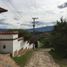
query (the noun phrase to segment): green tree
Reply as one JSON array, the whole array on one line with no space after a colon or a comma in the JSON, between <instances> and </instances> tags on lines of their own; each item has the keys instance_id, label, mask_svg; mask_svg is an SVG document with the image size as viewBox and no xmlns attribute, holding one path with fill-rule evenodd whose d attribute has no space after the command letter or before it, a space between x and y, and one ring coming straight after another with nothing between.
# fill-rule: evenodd
<instances>
[{"instance_id":1,"label":"green tree","mask_svg":"<svg viewBox=\"0 0 67 67\"><path fill-rule=\"evenodd\" d=\"M57 23L54 28L54 31L51 33L50 42L55 52L59 54L63 57L65 57L67 54L67 21L65 21L65 20L61 18L59 22L58 20Z\"/></svg>"}]
</instances>

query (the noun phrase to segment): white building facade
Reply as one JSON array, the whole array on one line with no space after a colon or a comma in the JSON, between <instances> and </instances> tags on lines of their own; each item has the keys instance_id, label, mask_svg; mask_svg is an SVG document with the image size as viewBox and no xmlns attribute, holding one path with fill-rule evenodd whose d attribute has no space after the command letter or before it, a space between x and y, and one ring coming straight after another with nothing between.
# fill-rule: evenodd
<instances>
[{"instance_id":1,"label":"white building facade","mask_svg":"<svg viewBox=\"0 0 67 67\"><path fill-rule=\"evenodd\" d=\"M32 49L33 48L33 44L29 44L27 41L25 43L22 37L20 38L18 38L18 32L0 32L0 53L9 53L13 55L13 57L16 52L17 54L19 50L24 49Z\"/></svg>"}]
</instances>

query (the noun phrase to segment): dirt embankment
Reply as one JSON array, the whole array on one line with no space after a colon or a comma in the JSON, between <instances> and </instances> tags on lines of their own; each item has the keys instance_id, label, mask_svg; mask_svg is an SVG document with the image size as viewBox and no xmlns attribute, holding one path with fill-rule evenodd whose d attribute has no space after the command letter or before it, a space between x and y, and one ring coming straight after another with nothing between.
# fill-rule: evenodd
<instances>
[{"instance_id":1,"label":"dirt embankment","mask_svg":"<svg viewBox=\"0 0 67 67\"><path fill-rule=\"evenodd\" d=\"M0 67L19 67L13 59L9 56L4 54L5 55L1 54L0 55Z\"/></svg>"}]
</instances>

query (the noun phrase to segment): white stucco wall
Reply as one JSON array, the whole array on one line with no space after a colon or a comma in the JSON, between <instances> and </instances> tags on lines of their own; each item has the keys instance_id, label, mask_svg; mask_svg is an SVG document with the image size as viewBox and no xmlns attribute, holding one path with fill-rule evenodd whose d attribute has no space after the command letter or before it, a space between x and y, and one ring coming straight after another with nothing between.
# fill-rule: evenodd
<instances>
[{"instance_id":1,"label":"white stucco wall","mask_svg":"<svg viewBox=\"0 0 67 67\"><path fill-rule=\"evenodd\" d=\"M13 52L18 51L23 48L24 49L28 48L27 49L33 48L33 44L29 44L28 41L24 42L23 39L22 39L18 41L18 39L14 40L6 40L0 41L0 52L5 53L15 53ZM0 39L13 39L18 38L18 34L8 35L10 34L6 35L0 35ZM3 48L4 44L6 47L7 48Z\"/></svg>"},{"instance_id":2,"label":"white stucco wall","mask_svg":"<svg viewBox=\"0 0 67 67\"><path fill-rule=\"evenodd\" d=\"M18 38L18 34L13 34L13 39L16 38Z\"/></svg>"},{"instance_id":3,"label":"white stucco wall","mask_svg":"<svg viewBox=\"0 0 67 67\"><path fill-rule=\"evenodd\" d=\"M29 45L29 49L32 49L33 47L33 43Z\"/></svg>"},{"instance_id":4,"label":"white stucco wall","mask_svg":"<svg viewBox=\"0 0 67 67\"><path fill-rule=\"evenodd\" d=\"M11 53L15 51L20 49L20 45L18 43L17 39L15 40L4 40L0 41L0 51L4 53ZM0 34L0 39L13 39L18 38L18 34L2 34L4 35ZM4 49L3 47L5 44L6 48Z\"/></svg>"},{"instance_id":5,"label":"white stucco wall","mask_svg":"<svg viewBox=\"0 0 67 67\"><path fill-rule=\"evenodd\" d=\"M22 47L21 48L22 42L22 40L18 41L18 39L14 40L10 40L8 41L4 40L6 41L0 41L0 52L5 53L14 53L15 51L19 51ZM4 49L3 47L5 44L6 48Z\"/></svg>"},{"instance_id":6,"label":"white stucco wall","mask_svg":"<svg viewBox=\"0 0 67 67\"><path fill-rule=\"evenodd\" d=\"M21 41L18 41L20 45L20 49L22 49L24 44L23 41L24 40L19 40Z\"/></svg>"},{"instance_id":7,"label":"white stucco wall","mask_svg":"<svg viewBox=\"0 0 67 67\"><path fill-rule=\"evenodd\" d=\"M18 34L10 34L6 35L8 34L2 34L4 35L0 34L0 39L11 39L18 38Z\"/></svg>"},{"instance_id":8,"label":"white stucco wall","mask_svg":"<svg viewBox=\"0 0 67 67\"><path fill-rule=\"evenodd\" d=\"M15 40L13 40L13 53L15 51L19 51L21 49L20 44L17 39Z\"/></svg>"},{"instance_id":9,"label":"white stucco wall","mask_svg":"<svg viewBox=\"0 0 67 67\"><path fill-rule=\"evenodd\" d=\"M28 49L29 48L29 44L27 40L25 43L24 41L23 49L27 49L26 48Z\"/></svg>"},{"instance_id":10,"label":"white stucco wall","mask_svg":"<svg viewBox=\"0 0 67 67\"><path fill-rule=\"evenodd\" d=\"M5 53L12 53L13 51L13 45L12 41L0 41L0 52ZM5 45L5 48L2 47Z\"/></svg>"},{"instance_id":11,"label":"white stucco wall","mask_svg":"<svg viewBox=\"0 0 67 67\"><path fill-rule=\"evenodd\" d=\"M0 39L12 39L13 37L13 35L1 35L0 33Z\"/></svg>"}]
</instances>

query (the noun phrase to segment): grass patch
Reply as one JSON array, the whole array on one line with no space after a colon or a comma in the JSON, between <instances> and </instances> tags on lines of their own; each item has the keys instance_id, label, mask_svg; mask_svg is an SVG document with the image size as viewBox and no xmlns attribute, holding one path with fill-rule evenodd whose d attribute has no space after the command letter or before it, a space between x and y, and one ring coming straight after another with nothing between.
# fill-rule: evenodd
<instances>
[{"instance_id":1,"label":"grass patch","mask_svg":"<svg viewBox=\"0 0 67 67\"><path fill-rule=\"evenodd\" d=\"M25 67L24 66L30 58L32 56L33 50L29 50L31 51L28 51L23 55L19 57L13 57L13 58L17 64L21 67Z\"/></svg>"},{"instance_id":2,"label":"grass patch","mask_svg":"<svg viewBox=\"0 0 67 67\"><path fill-rule=\"evenodd\" d=\"M63 58L61 57L63 56L59 56L61 55L54 53L56 52L50 51L49 53L51 54L56 63L60 65L60 67L67 67L67 59Z\"/></svg>"}]
</instances>

